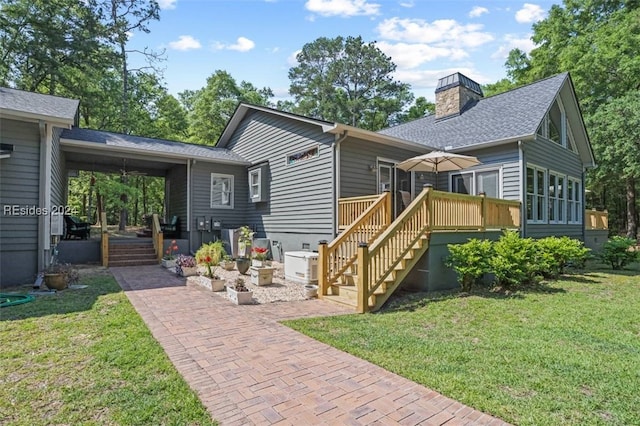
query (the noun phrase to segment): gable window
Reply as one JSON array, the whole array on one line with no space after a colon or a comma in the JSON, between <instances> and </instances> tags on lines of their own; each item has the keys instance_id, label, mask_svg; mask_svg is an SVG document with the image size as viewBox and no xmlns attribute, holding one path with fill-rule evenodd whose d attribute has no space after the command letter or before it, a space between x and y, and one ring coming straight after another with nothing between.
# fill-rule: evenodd
<instances>
[{"instance_id":1,"label":"gable window","mask_svg":"<svg viewBox=\"0 0 640 426\"><path fill-rule=\"evenodd\" d=\"M492 170L481 170L463 173L455 174L452 175L452 192L473 195L478 195L484 192L487 197L496 198L500 198L500 188L499 184L500 180L500 173L499 169L494 169Z\"/></svg>"},{"instance_id":2,"label":"gable window","mask_svg":"<svg viewBox=\"0 0 640 426\"><path fill-rule=\"evenodd\" d=\"M567 136L568 125L565 110L559 98L554 101L554 102L548 113L544 117L540 126L537 131L537 134L564 147L568 147Z\"/></svg>"},{"instance_id":3,"label":"gable window","mask_svg":"<svg viewBox=\"0 0 640 426\"><path fill-rule=\"evenodd\" d=\"M211 173L211 202L210 204L211 208L233 208L234 180L234 175L219 174Z\"/></svg>"},{"instance_id":4,"label":"gable window","mask_svg":"<svg viewBox=\"0 0 640 426\"><path fill-rule=\"evenodd\" d=\"M261 198L261 169L260 168L253 170L249 171L249 186L250 196L251 200L255 200Z\"/></svg>"},{"instance_id":5,"label":"gable window","mask_svg":"<svg viewBox=\"0 0 640 426\"><path fill-rule=\"evenodd\" d=\"M547 203L546 192L546 174L545 170L528 164L526 172L526 199L527 221L531 223L540 223L546 220Z\"/></svg>"},{"instance_id":6,"label":"gable window","mask_svg":"<svg viewBox=\"0 0 640 426\"><path fill-rule=\"evenodd\" d=\"M306 161L318 157L319 153L319 149L317 146L312 148L292 154L287 155L286 162L287 160L287 165L291 165Z\"/></svg>"},{"instance_id":7,"label":"gable window","mask_svg":"<svg viewBox=\"0 0 640 426\"><path fill-rule=\"evenodd\" d=\"M549 175L548 200L549 206L549 214L548 218L550 223L561 223L565 221L565 206L566 178L563 176L556 173L550 172Z\"/></svg>"},{"instance_id":8,"label":"gable window","mask_svg":"<svg viewBox=\"0 0 640 426\"><path fill-rule=\"evenodd\" d=\"M582 222L582 200L581 181L577 179L573 178L568 178L567 195L567 214L569 223L578 224Z\"/></svg>"}]
</instances>

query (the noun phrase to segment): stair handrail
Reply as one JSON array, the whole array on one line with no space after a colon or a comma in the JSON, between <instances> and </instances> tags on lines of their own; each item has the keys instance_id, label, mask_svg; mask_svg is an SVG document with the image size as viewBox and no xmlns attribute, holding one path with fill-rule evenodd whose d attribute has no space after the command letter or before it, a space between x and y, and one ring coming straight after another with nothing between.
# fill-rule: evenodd
<instances>
[{"instance_id":1,"label":"stair handrail","mask_svg":"<svg viewBox=\"0 0 640 426\"><path fill-rule=\"evenodd\" d=\"M318 264L319 292L320 297L327 294L329 286L338 280L340 275L353 265L357 257L358 243L362 241L373 242L391 222L391 192L384 192L350 225L335 239L331 242L321 241L319 247L319 260Z\"/></svg>"},{"instance_id":2,"label":"stair handrail","mask_svg":"<svg viewBox=\"0 0 640 426\"><path fill-rule=\"evenodd\" d=\"M158 215L154 213L152 216L152 239L154 248L158 261L162 261L164 245L162 228L161 228Z\"/></svg>"},{"instance_id":3,"label":"stair handrail","mask_svg":"<svg viewBox=\"0 0 640 426\"><path fill-rule=\"evenodd\" d=\"M367 269L367 280L358 280L363 291L359 291L359 300L368 301L373 294L416 243L430 231L432 214L431 196L432 189L429 184L423 190L390 226L365 250L361 250L360 253L367 252L363 259L358 258L358 265ZM363 308L368 309L365 301Z\"/></svg>"}]
</instances>

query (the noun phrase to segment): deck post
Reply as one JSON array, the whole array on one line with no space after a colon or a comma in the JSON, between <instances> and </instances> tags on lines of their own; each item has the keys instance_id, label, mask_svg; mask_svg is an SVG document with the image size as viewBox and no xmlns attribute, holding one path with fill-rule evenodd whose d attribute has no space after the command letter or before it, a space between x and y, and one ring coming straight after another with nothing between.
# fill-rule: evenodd
<instances>
[{"instance_id":1,"label":"deck post","mask_svg":"<svg viewBox=\"0 0 640 426\"><path fill-rule=\"evenodd\" d=\"M479 194L481 198L481 231L485 231L486 229L487 215L487 210L486 193L482 192Z\"/></svg>"},{"instance_id":2,"label":"deck post","mask_svg":"<svg viewBox=\"0 0 640 426\"><path fill-rule=\"evenodd\" d=\"M367 313L369 309L368 299L369 301L369 255L368 244L365 242L360 242L358 246L358 264L357 269L358 273L357 312L360 313Z\"/></svg>"},{"instance_id":3,"label":"deck post","mask_svg":"<svg viewBox=\"0 0 640 426\"><path fill-rule=\"evenodd\" d=\"M328 242L325 240L320 240L318 248L318 282L319 286L318 297L321 299L328 294L328 282L327 284L328 267L327 246Z\"/></svg>"},{"instance_id":4,"label":"deck post","mask_svg":"<svg viewBox=\"0 0 640 426\"><path fill-rule=\"evenodd\" d=\"M385 190L386 199L385 200L385 208L386 212L385 219L386 222L385 225L389 225L393 221L392 200L391 192L389 190Z\"/></svg>"},{"instance_id":5,"label":"deck post","mask_svg":"<svg viewBox=\"0 0 640 426\"><path fill-rule=\"evenodd\" d=\"M107 224L107 219L106 212L100 212L101 232L101 258L103 267L108 267L109 255L109 238Z\"/></svg>"},{"instance_id":6,"label":"deck post","mask_svg":"<svg viewBox=\"0 0 640 426\"><path fill-rule=\"evenodd\" d=\"M435 221L433 215L433 209L431 197L429 196L431 191L433 190L433 185L429 183L423 185L423 191L427 191L427 194L425 198L425 201L427 205L427 220L430 225L432 229L435 225Z\"/></svg>"}]
</instances>

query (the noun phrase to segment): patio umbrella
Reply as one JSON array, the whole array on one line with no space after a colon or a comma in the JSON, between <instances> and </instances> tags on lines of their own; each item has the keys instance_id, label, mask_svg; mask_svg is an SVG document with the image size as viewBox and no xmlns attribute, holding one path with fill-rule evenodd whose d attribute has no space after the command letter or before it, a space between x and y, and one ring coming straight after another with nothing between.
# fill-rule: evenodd
<instances>
[{"instance_id":1,"label":"patio umbrella","mask_svg":"<svg viewBox=\"0 0 640 426\"><path fill-rule=\"evenodd\" d=\"M452 171L461 170L481 163L476 157L475 157L440 151L434 151L429 153L410 158L398 164L397 167L405 171L415 171L436 172L436 184L437 182L437 173L441 171Z\"/></svg>"}]
</instances>

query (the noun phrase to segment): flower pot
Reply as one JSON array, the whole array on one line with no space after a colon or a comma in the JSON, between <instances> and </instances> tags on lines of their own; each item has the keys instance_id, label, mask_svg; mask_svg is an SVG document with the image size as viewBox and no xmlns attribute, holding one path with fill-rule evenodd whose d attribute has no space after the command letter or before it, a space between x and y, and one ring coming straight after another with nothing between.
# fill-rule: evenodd
<instances>
[{"instance_id":1,"label":"flower pot","mask_svg":"<svg viewBox=\"0 0 640 426\"><path fill-rule=\"evenodd\" d=\"M265 266L264 263L266 263L262 260L254 259L252 259L251 266L254 267L261 268Z\"/></svg>"},{"instance_id":2,"label":"flower pot","mask_svg":"<svg viewBox=\"0 0 640 426\"><path fill-rule=\"evenodd\" d=\"M249 269L251 262L250 264L250 259L246 258L239 258L237 259L236 260L236 264L238 271L242 274L246 274Z\"/></svg>"},{"instance_id":3,"label":"flower pot","mask_svg":"<svg viewBox=\"0 0 640 426\"><path fill-rule=\"evenodd\" d=\"M305 285L304 287L305 297L308 299L317 297L318 291L318 286L316 285Z\"/></svg>"},{"instance_id":4,"label":"flower pot","mask_svg":"<svg viewBox=\"0 0 640 426\"><path fill-rule=\"evenodd\" d=\"M272 284L274 268L264 268L250 267L251 282L252 284L260 286L264 285L268 285Z\"/></svg>"},{"instance_id":5,"label":"flower pot","mask_svg":"<svg viewBox=\"0 0 640 426\"><path fill-rule=\"evenodd\" d=\"M237 305L250 304L252 303L253 299L252 297L253 293L252 291L239 292L231 287L227 287L227 294L230 300Z\"/></svg>"},{"instance_id":6,"label":"flower pot","mask_svg":"<svg viewBox=\"0 0 640 426\"><path fill-rule=\"evenodd\" d=\"M198 271L197 266L193 266L195 267L178 267L180 272L179 271L180 276L186 277L193 276L197 275Z\"/></svg>"},{"instance_id":7,"label":"flower pot","mask_svg":"<svg viewBox=\"0 0 640 426\"><path fill-rule=\"evenodd\" d=\"M45 274L44 279L45 277L45 285L51 290L62 290L67 288L67 283L66 278L64 274Z\"/></svg>"},{"instance_id":8,"label":"flower pot","mask_svg":"<svg viewBox=\"0 0 640 426\"><path fill-rule=\"evenodd\" d=\"M162 266L168 269L176 267L176 259L162 259Z\"/></svg>"},{"instance_id":9,"label":"flower pot","mask_svg":"<svg viewBox=\"0 0 640 426\"><path fill-rule=\"evenodd\" d=\"M233 261L225 261L221 263L222 268L228 271L232 271L235 267L235 262Z\"/></svg>"},{"instance_id":10,"label":"flower pot","mask_svg":"<svg viewBox=\"0 0 640 426\"><path fill-rule=\"evenodd\" d=\"M213 279L208 277L196 275L197 276L191 276L187 278L187 284L193 284L201 286L215 292L223 291L225 287L225 280L219 279Z\"/></svg>"}]
</instances>

